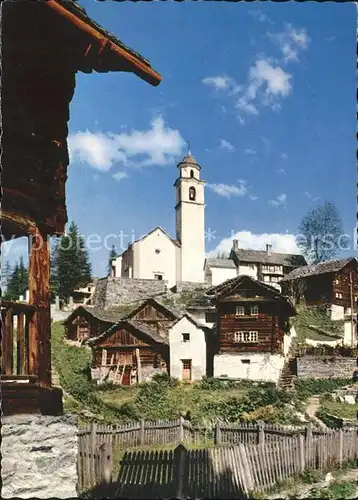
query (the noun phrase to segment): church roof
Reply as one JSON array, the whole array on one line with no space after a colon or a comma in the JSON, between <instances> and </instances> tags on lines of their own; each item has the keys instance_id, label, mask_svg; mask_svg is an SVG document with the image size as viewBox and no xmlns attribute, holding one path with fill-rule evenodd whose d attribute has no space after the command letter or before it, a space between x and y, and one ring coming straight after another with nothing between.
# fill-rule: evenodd
<instances>
[{"instance_id":1,"label":"church roof","mask_svg":"<svg viewBox=\"0 0 358 500\"><path fill-rule=\"evenodd\" d=\"M180 247L181 245L179 241L178 240L171 237L170 236L162 227L158 226L157 226L146 234L144 235L140 238L132 242L125 251L124 250L120 256L121 256L130 248L132 247L133 243L136 243L141 241L148 237L150 235L157 230L159 230L163 233L176 245Z\"/></svg>"},{"instance_id":2,"label":"church roof","mask_svg":"<svg viewBox=\"0 0 358 500\"><path fill-rule=\"evenodd\" d=\"M201 168L197 161L196 160L190 152L178 163L178 167L179 167L184 164L184 165L186 164L189 166L194 166L200 170Z\"/></svg>"}]
</instances>

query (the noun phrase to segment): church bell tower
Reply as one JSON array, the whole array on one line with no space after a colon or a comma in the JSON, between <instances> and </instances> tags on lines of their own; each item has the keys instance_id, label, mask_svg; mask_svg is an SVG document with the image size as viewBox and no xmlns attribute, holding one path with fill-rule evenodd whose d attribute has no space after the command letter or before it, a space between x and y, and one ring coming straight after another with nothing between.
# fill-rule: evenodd
<instances>
[{"instance_id":1,"label":"church bell tower","mask_svg":"<svg viewBox=\"0 0 358 500\"><path fill-rule=\"evenodd\" d=\"M205 210L204 197L204 190L205 182L200 179L200 175L201 167L189 151L187 156L177 165L179 172L179 176L174 184L176 191L176 237L181 245L181 256L180 269L178 281L197 282L204 282L205 240L205 227L204 214Z\"/></svg>"}]
</instances>

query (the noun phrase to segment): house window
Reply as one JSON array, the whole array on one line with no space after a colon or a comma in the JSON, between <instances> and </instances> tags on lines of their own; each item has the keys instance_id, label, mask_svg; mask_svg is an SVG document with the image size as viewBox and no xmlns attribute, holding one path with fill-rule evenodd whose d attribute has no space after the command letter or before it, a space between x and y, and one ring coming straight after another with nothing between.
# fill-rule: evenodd
<instances>
[{"instance_id":1,"label":"house window","mask_svg":"<svg viewBox=\"0 0 358 500\"><path fill-rule=\"evenodd\" d=\"M191 186L189 189L189 200L194 201L195 201L196 197L196 192L195 188Z\"/></svg>"},{"instance_id":2,"label":"house window","mask_svg":"<svg viewBox=\"0 0 358 500\"><path fill-rule=\"evenodd\" d=\"M342 299L342 293L338 292L337 293L336 291L335 296L337 299Z\"/></svg>"},{"instance_id":3,"label":"house window","mask_svg":"<svg viewBox=\"0 0 358 500\"><path fill-rule=\"evenodd\" d=\"M264 282L269 282L270 281L270 277L266 275L264 277Z\"/></svg>"},{"instance_id":4,"label":"house window","mask_svg":"<svg viewBox=\"0 0 358 500\"><path fill-rule=\"evenodd\" d=\"M215 323L216 321L216 313L212 312L208 312L210 313L205 313L205 319L206 323Z\"/></svg>"},{"instance_id":5,"label":"house window","mask_svg":"<svg viewBox=\"0 0 358 500\"><path fill-rule=\"evenodd\" d=\"M258 305L252 305L250 310L250 314L253 315L258 315L259 311L259 309Z\"/></svg>"},{"instance_id":6,"label":"house window","mask_svg":"<svg viewBox=\"0 0 358 500\"><path fill-rule=\"evenodd\" d=\"M335 279L334 282L337 286L339 283L339 279Z\"/></svg>"},{"instance_id":7,"label":"house window","mask_svg":"<svg viewBox=\"0 0 358 500\"><path fill-rule=\"evenodd\" d=\"M253 264L248 264L248 268L252 270L256 269L255 268L255 265Z\"/></svg>"},{"instance_id":8,"label":"house window","mask_svg":"<svg viewBox=\"0 0 358 500\"><path fill-rule=\"evenodd\" d=\"M87 290L89 292L91 292L91 287L88 287Z\"/></svg>"},{"instance_id":9,"label":"house window","mask_svg":"<svg viewBox=\"0 0 358 500\"><path fill-rule=\"evenodd\" d=\"M188 333L182 333L182 342L190 342L190 334Z\"/></svg>"},{"instance_id":10,"label":"house window","mask_svg":"<svg viewBox=\"0 0 358 500\"><path fill-rule=\"evenodd\" d=\"M272 276L271 278L271 282L273 283L277 283L278 282L278 278L276 276Z\"/></svg>"},{"instance_id":11,"label":"house window","mask_svg":"<svg viewBox=\"0 0 358 500\"><path fill-rule=\"evenodd\" d=\"M250 364L250 359L242 359L241 362L243 364Z\"/></svg>"},{"instance_id":12,"label":"house window","mask_svg":"<svg viewBox=\"0 0 358 500\"><path fill-rule=\"evenodd\" d=\"M245 310L244 306L239 305L241 306L236 306L236 310L235 314L241 316L245 315Z\"/></svg>"},{"instance_id":13,"label":"house window","mask_svg":"<svg viewBox=\"0 0 358 500\"><path fill-rule=\"evenodd\" d=\"M242 332L235 332L234 335L234 342L239 343L254 343L258 341L258 332L256 331L244 331Z\"/></svg>"},{"instance_id":14,"label":"house window","mask_svg":"<svg viewBox=\"0 0 358 500\"><path fill-rule=\"evenodd\" d=\"M154 279L157 280L163 280L163 275L159 274L154 274Z\"/></svg>"}]
</instances>

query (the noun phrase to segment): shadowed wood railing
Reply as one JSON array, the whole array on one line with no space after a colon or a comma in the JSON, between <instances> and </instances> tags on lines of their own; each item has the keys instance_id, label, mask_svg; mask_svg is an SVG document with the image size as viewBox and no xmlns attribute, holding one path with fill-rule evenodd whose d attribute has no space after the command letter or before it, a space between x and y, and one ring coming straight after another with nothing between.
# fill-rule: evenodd
<instances>
[{"instance_id":1,"label":"shadowed wood railing","mask_svg":"<svg viewBox=\"0 0 358 500\"><path fill-rule=\"evenodd\" d=\"M30 377L30 323L36 308L36 306L25 303L3 300L1 302L1 317L2 321L1 330L1 378L4 380L20 380L26 378L34 378L35 374Z\"/></svg>"}]
</instances>

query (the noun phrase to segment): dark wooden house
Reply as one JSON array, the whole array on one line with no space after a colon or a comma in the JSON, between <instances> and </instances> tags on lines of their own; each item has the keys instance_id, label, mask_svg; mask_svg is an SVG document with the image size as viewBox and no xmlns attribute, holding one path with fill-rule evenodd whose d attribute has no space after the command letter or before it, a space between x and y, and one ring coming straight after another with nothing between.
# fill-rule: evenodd
<instances>
[{"instance_id":1,"label":"dark wooden house","mask_svg":"<svg viewBox=\"0 0 358 500\"><path fill-rule=\"evenodd\" d=\"M334 260L301 267L291 272L281 280L281 285L284 292L297 302L303 297L307 306L316 305L334 305L342 308L342 312L353 309L358 297L358 281L357 260L354 258L345 258L347 259Z\"/></svg>"},{"instance_id":2,"label":"dark wooden house","mask_svg":"<svg viewBox=\"0 0 358 500\"><path fill-rule=\"evenodd\" d=\"M208 292L217 308L216 345L214 360L214 376L233 378L275 379L275 375L279 376L279 372L283 366L285 355L285 337L289 336L290 331L289 318L296 315L296 311L290 300L279 293L277 289L256 280L248 276L239 276L210 289Z\"/></svg>"},{"instance_id":3,"label":"dark wooden house","mask_svg":"<svg viewBox=\"0 0 358 500\"><path fill-rule=\"evenodd\" d=\"M169 329L181 316L180 312L166 306L154 298L148 298L130 312L120 321L96 338L91 339L86 343L92 347L92 378L99 381L109 380L117 384L130 385L146 380L156 373L169 372Z\"/></svg>"},{"instance_id":4,"label":"dark wooden house","mask_svg":"<svg viewBox=\"0 0 358 500\"><path fill-rule=\"evenodd\" d=\"M37 412L56 414L62 411L62 391L51 387L51 334L49 274L50 270L49 241L50 236L63 234L67 220L65 194L65 187L69 160L67 144L69 108L75 89L75 75L79 70L86 73L116 71L132 72L153 85L159 85L161 78L141 56L131 50L89 18L84 10L75 1L5 1L1 3L1 149L2 187L1 228L3 241L25 236L29 241L29 304L2 301L1 376L2 414ZM15 335L14 316L18 316Z\"/></svg>"},{"instance_id":5,"label":"dark wooden house","mask_svg":"<svg viewBox=\"0 0 358 500\"><path fill-rule=\"evenodd\" d=\"M147 379L156 373L167 372L169 364L169 351L168 338L163 330L160 334L144 322L128 319L118 323L98 337L87 341L92 349L92 378L100 382L110 381L116 384L129 385L135 384Z\"/></svg>"},{"instance_id":6,"label":"dark wooden house","mask_svg":"<svg viewBox=\"0 0 358 500\"><path fill-rule=\"evenodd\" d=\"M88 306L78 306L63 323L65 327L65 335L68 340L74 341L82 343L91 338L97 337L124 318L131 310L128 306L120 310L114 311Z\"/></svg>"}]
</instances>

